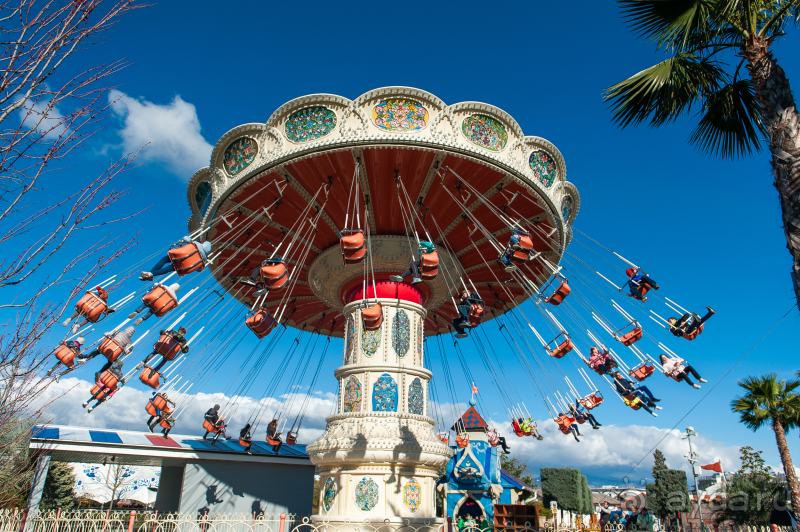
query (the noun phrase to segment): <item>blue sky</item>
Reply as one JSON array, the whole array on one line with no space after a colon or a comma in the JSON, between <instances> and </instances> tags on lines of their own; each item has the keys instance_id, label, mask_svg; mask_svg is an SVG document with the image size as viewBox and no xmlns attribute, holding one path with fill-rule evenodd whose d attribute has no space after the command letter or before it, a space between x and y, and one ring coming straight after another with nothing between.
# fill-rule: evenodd
<instances>
[{"instance_id":1,"label":"blue sky","mask_svg":"<svg viewBox=\"0 0 800 532\"><path fill-rule=\"evenodd\" d=\"M197 2L163 2L130 14L112 32L107 44L90 48L73 67L126 57L133 64L111 80L122 93L105 130L57 177L44 184L40 199L53 198L104 167L110 157L150 141L140 165L119 180L132 190L121 206L127 210L153 204L151 211L118 230L133 232L143 226L142 244L126 260L132 263L184 234L189 216L185 188L192 171L207 163L210 148L227 130L244 123L265 121L283 102L310 93L335 93L352 99L373 88L392 85L414 86L432 92L449 104L469 100L488 102L510 112L526 134L550 139L565 156L569 180L579 188L582 204L575 226L645 268L662 285L661 293L694 310L710 304L719 312L697 342L667 342L710 380L699 392L656 375L648 383L664 400L659 419L631 411L615 400L596 411L600 422L616 427L592 431L580 446L553 433L548 448L513 440L533 467L556 464L579 466L601 479L616 478L645 456L660 429L691 425L708 439L704 458L723 457L733 470L740 444L763 449L770 465L780 465L770 430L754 434L738 424L728 405L742 377L774 371L789 379L798 368L792 332L799 329L796 309L737 368L730 369L793 305L789 263L767 154L722 162L699 153L686 143L693 122L686 120L655 130L643 127L618 130L600 95L605 88L658 61L651 45L637 40L622 23L616 7L608 1L582 4L511 2L488 9L485 3L436 4L410 1L400 5L351 2L346 6L322 2L269 3ZM800 75L795 32L775 46L777 58L792 81ZM335 341L321 377L322 392L335 392L332 370L338 365L341 341ZM199 392L221 392L238 367L233 361ZM75 417L59 417L72 423L120 425L111 414ZM670 466L682 466L683 445L672 434L660 447L671 446ZM479 383L486 406L499 412L500 404L489 382ZM645 477L653 460L647 456L631 478ZM465 378L455 375L461 402L468 400ZM524 395L531 385L523 379L506 383ZM800 452L796 431L789 436L792 452ZM533 417L546 418L540 402ZM467 352L468 359L480 368L476 354Z\"/></svg>"}]
</instances>

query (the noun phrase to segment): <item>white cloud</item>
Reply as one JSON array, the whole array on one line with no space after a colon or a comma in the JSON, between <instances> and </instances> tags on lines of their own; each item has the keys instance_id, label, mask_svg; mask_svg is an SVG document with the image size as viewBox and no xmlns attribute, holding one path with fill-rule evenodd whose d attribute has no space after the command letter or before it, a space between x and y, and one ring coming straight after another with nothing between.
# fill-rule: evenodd
<instances>
[{"instance_id":1,"label":"white cloud","mask_svg":"<svg viewBox=\"0 0 800 532\"><path fill-rule=\"evenodd\" d=\"M622 427L606 425L595 431L587 423L581 426L582 439L577 443L571 435L563 435L552 420L544 420L537 423L540 431L545 439L541 442L530 437L520 438L515 436L506 422L497 422L512 449L512 456L519 456L537 470L541 467L569 467L578 468L597 483L610 484L621 483L626 474L630 483L638 485L645 478L651 483L653 459L651 449L655 446L663 452L669 467L690 472L689 465L684 455L689 451L687 442L680 439L679 431L649 426L633 425ZM739 447L699 436L692 439L694 451L699 454L699 465L709 464L721 460L726 471L734 471L739 469ZM629 473L640 460L639 465Z\"/></svg>"},{"instance_id":2,"label":"white cloud","mask_svg":"<svg viewBox=\"0 0 800 532\"><path fill-rule=\"evenodd\" d=\"M545 439L541 442L530 437L517 438L506 421L498 418L486 421L497 427L512 449L512 457L519 457L528 462L537 477L541 467L578 467L594 484L619 484L627 473L630 483L638 485L642 479L650 478L653 461L651 450L656 445L664 453L669 467L690 472L685 456L688 451L688 444L679 438L679 431L639 425L621 427L608 424L594 431L587 423L580 427L584 436L580 443L560 432L552 420L538 421L538 427ZM47 389L51 396L60 396L49 409L51 423L74 426L147 431L145 408L151 392L125 386L109 401L90 414L80 404L89 398L90 382L76 378L65 378L59 383L54 383ZM263 413L255 438L263 441L266 425L275 413L284 408L281 420L288 419L286 430L290 429L306 393L294 393L277 398L257 399L247 396L236 401L237 407L227 416L231 424L230 436L237 437L239 430L260 405ZM181 413L173 433L178 434L203 435L203 413L216 403L226 409L230 402L223 394L198 393L193 395L185 410ZM325 418L333 413L336 405L336 394L328 392L316 392L310 397L299 438L300 443L309 443L321 435L325 427ZM726 472L739 469L739 448L704 437L693 438L694 450L699 453L699 464L709 464L721 459ZM432 410L441 412L447 422L452 418L451 412L463 413L468 405L443 404ZM640 461L638 467L628 473Z\"/></svg>"},{"instance_id":3,"label":"white cloud","mask_svg":"<svg viewBox=\"0 0 800 532\"><path fill-rule=\"evenodd\" d=\"M147 144L141 155L145 161L163 165L172 173L187 181L197 169L208 165L212 146L203 137L200 132L201 127L194 105L186 102L176 95L168 105L159 105L146 100L133 98L117 90L112 90L109 94L109 101L112 105L113 112L123 120L123 127L119 132L122 139L122 148L127 152L135 152Z\"/></svg>"},{"instance_id":4,"label":"white cloud","mask_svg":"<svg viewBox=\"0 0 800 532\"><path fill-rule=\"evenodd\" d=\"M148 431L145 423L149 417L145 410L145 405L151 396L149 392L125 386L107 402L90 414L82 407L82 403L90 398L91 383L77 378L65 378L59 383L53 383L48 389L49 397L59 397L48 409L46 418L50 423L80 427L143 431ZM222 393L214 394L197 393L189 396L192 401L185 402L186 408L178 414L178 420L173 430L174 434L193 435L202 435L203 414L216 403L222 406L231 425L228 435L238 438L238 432L260 405L263 412L258 430L253 436L260 440L264 439L267 424L275 413L283 408L281 423L288 419L284 433L290 429L307 394L287 394L278 399L269 398L259 401L251 397L238 398L233 409L228 406L234 404ZM309 443L321 435L325 427L325 418L331 414L336 403L335 393L311 394L298 439L299 443Z\"/></svg>"},{"instance_id":5,"label":"white cloud","mask_svg":"<svg viewBox=\"0 0 800 532\"><path fill-rule=\"evenodd\" d=\"M36 129L39 133L44 133L46 138L56 138L65 133L70 134L64 121L64 117L55 106L50 107L50 101L39 101L33 102L29 100L25 102L19 111L19 117L21 125L28 129Z\"/></svg>"}]
</instances>

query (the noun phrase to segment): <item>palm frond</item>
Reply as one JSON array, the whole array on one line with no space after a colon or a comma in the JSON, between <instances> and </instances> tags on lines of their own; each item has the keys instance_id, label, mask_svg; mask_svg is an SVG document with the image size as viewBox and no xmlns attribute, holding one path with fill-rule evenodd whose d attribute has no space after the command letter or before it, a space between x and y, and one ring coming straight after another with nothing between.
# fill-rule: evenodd
<instances>
[{"instance_id":1,"label":"palm frond","mask_svg":"<svg viewBox=\"0 0 800 532\"><path fill-rule=\"evenodd\" d=\"M760 149L762 136L767 135L762 122L761 108L755 97L755 93L750 80L742 79L725 85L706 95L701 119L690 137L689 142L708 154L729 158L748 155Z\"/></svg>"},{"instance_id":2,"label":"palm frond","mask_svg":"<svg viewBox=\"0 0 800 532\"><path fill-rule=\"evenodd\" d=\"M649 119L651 126L658 126L676 119L685 112L705 94L715 92L720 85L724 75L717 62L700 58L694 55L679 53L673 57L657 64L607 89L604 93L604 101L612 101L613 120L623 128L631 124L637 125Z\"/></svg>"},{"instance_id":3,"label":"palm frond","mask_svg":"<svg viewBox=\"0 0 800 532\"><path fill-rule=\"evenodd\" d=\"M668 48L681 47L689 36L696 33L708 33L713 3L706 0L618 0L624 18L629 24L634 32L638 33L641 37L650 39L656 42L658 48L664 47Z\"/></svg>"}]
</instances>

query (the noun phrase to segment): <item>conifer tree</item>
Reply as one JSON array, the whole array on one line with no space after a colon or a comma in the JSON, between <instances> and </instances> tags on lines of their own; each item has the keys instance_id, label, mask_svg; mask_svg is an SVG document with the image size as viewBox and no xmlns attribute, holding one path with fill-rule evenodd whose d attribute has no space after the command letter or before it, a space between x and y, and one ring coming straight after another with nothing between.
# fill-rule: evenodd
<instances>
[{"instance_id":1,"label":"conifer tree","mask_svg":"<svg viewBox=\"0 0 800 532\"><path fill-rule=\"evenodd\" d=\"M658 474L661 471L667 470L668 468L664 454L657 448L653 454L654 458L654 465L652 471L653 478L657 480Z\"/></svg>"},{"instance_id":2,"label":"conifer tree","mask_svg":"<svg viewBox=\"0 0 800 532\"><path fill-rule=\"evenodd\" d=\"M49 468L48 473L42 495L41 505L43 509L70 509L74 506L75 498L73 489L75 484L75 476L71 467L68 463L60 462L52 462Z\"/></svg>"}]
</instances>

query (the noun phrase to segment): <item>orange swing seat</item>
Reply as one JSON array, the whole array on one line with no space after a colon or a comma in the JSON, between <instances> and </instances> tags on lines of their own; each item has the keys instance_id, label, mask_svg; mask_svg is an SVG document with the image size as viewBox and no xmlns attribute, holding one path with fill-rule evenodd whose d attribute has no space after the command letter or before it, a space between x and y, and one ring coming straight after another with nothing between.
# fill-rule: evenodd
<instances>
[{"instance_id":1,"label":"orange swing seat","mask_svg":"<svg viewBox=\"0 0 800 532\"><path fill-rule=\"evenodd\" d=\"M580 400L581 405L588 410L590 410L600 405L604 400L601 392L597 391L592 394L590 394Z\"/></svg>"},{"instance_id":2,"label":"orange swing seat","mask_svg":"<svg viewBox=\"0 0 800 532\"><path fill-rule=\"evenodd\" d=\"M294 433L294 435L291 431L287 433L287 435L285 443L288 445L295 445L297 442L297 433Z\"/></svg>"},{"instance_id":3,"label":"orange swing seat","mask_svg":"<svg viewBox=\"0 0 800 532\"><path fill-rule=\"evenodd\" d=\"M109 362L115 362L124 352L123 347L113 338L109 337L105 337L99 345L97 349L101 354L107 358Z\"/></svg>"},{"instance_id":4,"label":"orange swing seat","mask_svg":"<svg viewBox=\"0 0 800 532\"><path fill-rule=\"evenodd\" d=\"M276 320L271 316L267 309L261 307L260 309L246 318L245 322L246 326L252 330L260 340L262 339L271 333L277 324Z\"/></svg>"},{"instance_id":5,"label":"orange swing seat","mask_svg":"<svg viewBox=\"0 0 800 532\"><path fill-rule=\"evenodd\" d=\"M438 434L437 437L440 441L446 445L449 445L449 438L447 434Z\"/></svg>"},{"instance_id":6,"label":"orange swing seat","mask_svg":"<svg viewBox=\"0 0 800 532\"><path fill-rule=\"evenodd\" d=\"M153 313L157 317L163 317L164 315L178 306L178 299L170 293L164 286L158 285L142 297L142 301Z\"/></svg>"},{"instance_id":7,"label":"orange swing seat","mask_svg":"<svg viewBox=\"0 0 800 532\"><path fill-rule=\"evenodd\" d=\"M54 353L56 357L61 363L65 365L71 370L74 366L74 360L78 353L72 349L68 347L62 342L59 346Z\"/></svg>"},{"instance_id":8,"label":"orange swing seat","mask_svg":"<svg viewBox=\"0 0 800 532\"><path fill-rule=\"evenodd\" d=\"M219 433L219 428L206 419L203 423L203 429L210 433L215 434Z\"/></svg>"},{"instance_id":9,"label":"orange swing seat","mask_svg":"<svg viewBox=\"0 0 800 532\"><path fill-rule=\"evenodd\" d=\"M176 341L171 335L163 333L153 347L154 351L163 356L167 360L172 361L181 352L182 348L181 344Z\"/></svg>"},{"instance_id":10,"label":"orange swing seat","mask_svg":"<svg viewBox=\"0 0 800 532\"><path fill-rule=\"evenodd\" d=\"M625 404L634 410L638 410L642 407L642 402L640 398L639 398L634 395L624 395L623 398Z\"/></svg>"},{"instance_id":11,"label":"orange swing seat","mask_svg":"<svg viewBox=\"0 0 800 532\"><path fill-rule=\"evenodd\" d=\"M348 264L356 264L362 261L366 257L365 233L360 229L345 229L340 232L340 248L344 267Z\"/></svg>"},{"instance_id":12,"label":"orange swing seat","mask_svg":"<svg viewBox=\"0 0 800 532\"><path fill-rule=\"evenodd\" d=\"M205 265L196 243L192 242L182 246L171 249L168 252L169 259L175 268L175 271L180 278L191 273L202 271Z\"/></svg>"},{"instance_id":13,"label":"orange swing seat","mask_svg":"<svg viewBox=\"0 0 800 532\"><path fill-rule=\"evenodd\" d=\"M630 371L629 375L634 378L639 382L643 381L654 373L655 367L651 364L645 362Z\"/></svg>"},{"instance_id":14,"label":"orange swing seat","mask_svg":"<svg viewBox=\"0 0 800 532\"><path fill-rule=\"evenodd\" d=\"M561 332L553 341L551 341L548 345L547 349L549 356L558 359L563 358L567 354L574 349L574 345L571 341L570 336L566 333ZM557 346L550 350L549 346L557 341L560 336L564 336L564 341Z\"/></svg>"},{"instance_id":15,"label":"orange swing seat","mask_svg":"<svg viewBox=\"0 0 800 532\"><path fill-rule=\"evenodd\" d=\"M81 316L91 323L97 323L107 313L108 309L107 302L94 293L89 291L87 291L81 299L76 303L75 310Z\"/></svg>"},{"instance_id":16,"label":"orange swing seat","mask_svg":"<svg viewBox=\"0 0 800 532\"><path fill-rule=\"evenodd\" d=\"M160 380L161 374L157 371L154 372L152 377L150 377L150 374L153 369L152 367L145 365L140 375L139 380L144 384L154 389L158 389L160 385Z\"/></svg>"},{"instance_id":17,"label":"orange swing seat","mask_svg":"<svg viewBox=\"0 0 800 532\"><path fill-rule=\"evenodd\" d=\"M683 334L682 337L687 340L691 341L693 340L699 335L703 332L704 324L701 324L699 327L694 330L689 334Z\"/></svg>"},{"instance_id":18,"label":"orange swing seat","mask_svg":"<svg viewBox=\"0 0 800 532\"><path fill-rule=\"evenodd\" d=\"M566 297L570 294L571 290L568 284L567 280L564 280L551 296L545 299L544 302L551 304L555 306L560 305Z\"/></svg>"},{"instance_id":19,"label":"orange swing seat","mask_svg":"<svg viewBox=\"0 0 800 532\"><path fill-rule=\"evenodd\" d=\"M469 443L469 438L468 434L464 433L463 436L459 433L456 437L456 443L459 448L466 448Z\"/></svg>"},{"instance_id":20,"label":"orange swing seat","mask_svg":"<svg viewBox=\"0 0 800 532\"><path fill-rule=\"evenodd\" d=\"M630 346L639 340L643 338L643 330L636 320L633 320L624 327L616 331L613 335L616 340L621 342L624 346ZM621 336L618 334L623 330L632 325L633 329Z\"/></svg>"},{"instance_id":21,"label":"orange swing seat","mask_svg":"<svg viewBox=\"0 0 800 532\"><path fill-rule=\"evenodd\" d=\"M268 436L266 437L266 441L269 445L276 446L282 443L280 440L274 439Z\"/></svg>"},{"instance_id":22,"label":"orange swing seat","mask_svg":"<svg viewBox=\"0 0 800 532\"><path fill-rule=\"evenodd\" d=\"M474 303L470 305L470 309L468 315L468 322L470 327L474 328L479 326L482 320L485 315L484 305L480 303Z\"/></svg>"},{"instance_id":23,"label":"orange swing seat","mask_svg":"<svg viewBox=\"0 0 800 532\"><path fill-rule=\"evenodd\" d=\"M570 434L571 431L570 428L573 423L575 423L575 418L572 417L565 414L555 419L555 420L558 425L560 431L565 434Z\"/></svg>"},{"instance_id":24,"label":"orange swing seat","mask_svg":"<svg viewBox=\"0 0 800 532\"><path fill-rule=\"evenodd\" d=\"M172 425L165 419L162 418L159 423L161 427L167 430L171 430L172 429Z\"/></svg>"},{"instance_id":25,"label":"orange swing seat","mask_svg":"<svg viewBox=\"0 0 800 532\"><path fill-rule=\"evenodd\" d=\"M377 302L373 305L362 309L361 311L364 328L371 331L379 329L382 324L383 320L382 308L381 303Z\"/></svg>"},{"instance_id":26,"label":"orange swing seat","mask_svg":"<svg viewBox=\"0 0 800 532\"><path fill-rule=\"evenodd\" d=\"M116 390L119 382L117 378L110 370L106 370L101 374L99 379L96 384L95 383L91 389L91 393L93 397L102 401L108 397L109 393Z\"/></svg>"},{"instance_id":27,"label":"orange swing seat","mask_svg":"<svg viewBox=\"0 0 800 532\"><path fill-rule=\"evenodd\" d=\"M288 269L286 264L281 258L276 259L268 259L263 262L260 271L261 282L266 290L279 290L285 287L288 282Z\"/></svg>"},{"instance_id":28,"label":"orange swing seat","mask_svg":"<svg viewBox=\"0 0 800 532\"><path fill-rule=\"evenodd\" d=\"M421 278L428 280L433 279L438 275L439 259L439 255L437 249L429 253L422 254L420 259L421 269Z\"/></svg>"},{"instance_id":29,"label":"orange swing seat","mask_svg":"<svg viewBox=\"0 0 800 532\"><path fill-rule=\"evenodd\" d=\"M523 249L521 250L514 249L510 257L510 261L518 263L525 263L529 258L530 254L533 250L533 245L531 237L529 233L520 234L520 239L518 246Z\"/></svg>"},{"instance_id":30,"label":"orange swing seat","mask_svg":"<svg viewBox=\"0 0 800 532\"><path fill-rule=\"evenodd\" d=\"M161 394L157 394L151 399L150 399L146 405L146 410L149 415L154 416L158 415L157 411L165 412L166 413L170 413L171 411L165 398Z\"/></svg>"}]
</instances>

